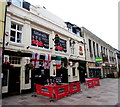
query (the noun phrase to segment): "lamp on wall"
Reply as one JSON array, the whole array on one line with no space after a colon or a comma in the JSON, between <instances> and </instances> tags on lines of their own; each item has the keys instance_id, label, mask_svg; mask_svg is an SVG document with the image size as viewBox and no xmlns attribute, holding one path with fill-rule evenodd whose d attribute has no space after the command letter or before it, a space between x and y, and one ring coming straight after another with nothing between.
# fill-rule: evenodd
<instances>
[{"instance_id":1,"label":"lamp on wall","mask_svg":"<svg viewBox=\"0 0 120 107\"><path fill-rule=\"evenodd\" d=\"M25 47L28 49L31 47L29 46Z\"/></svg>"},{"instance_id":2,"label":"lamp on wall","mask_svg":"<svg viewBox=\"0 0 120 107\"><path fill-rule=\"evenodd\" d=\"M4 45L8 46L9 44L9 42L8 42Z\"/></svg>"}]
</instances>

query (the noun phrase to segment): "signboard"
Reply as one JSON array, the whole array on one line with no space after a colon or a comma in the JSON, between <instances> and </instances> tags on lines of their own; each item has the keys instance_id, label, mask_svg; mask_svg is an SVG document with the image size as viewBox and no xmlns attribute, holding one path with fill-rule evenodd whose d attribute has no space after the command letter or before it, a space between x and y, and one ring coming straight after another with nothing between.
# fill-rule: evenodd
<instances>
[{"instance_id":1,"label":"signboard","mask_svg":"<svg viewBox=\"0 0 120 107\"><path fill-rule=\"evenodd\" d=\"M102 57L96 57L96 62L102 62Z\"/></svg>"},{"instance_id":2,"label":"signboard","mask_svg":"<svg viewBox=\"0 0 120 107\"><path fill-rule=\"evenodd\" d=\"M49 46L49 35L45 33L32 29L32 35L31 40L32 38L31 45L41 47L47 48L48 50Z\"/></svg>"},{"instance_id":3,"label":"signboard","mask_svg":"<svg viewBox=\"0 0 120 107\"><path fill-rule=\"evenodd\" d=\"M108 62L108 57L103 57L103 62Z\"/></svg>"}]
</instances>

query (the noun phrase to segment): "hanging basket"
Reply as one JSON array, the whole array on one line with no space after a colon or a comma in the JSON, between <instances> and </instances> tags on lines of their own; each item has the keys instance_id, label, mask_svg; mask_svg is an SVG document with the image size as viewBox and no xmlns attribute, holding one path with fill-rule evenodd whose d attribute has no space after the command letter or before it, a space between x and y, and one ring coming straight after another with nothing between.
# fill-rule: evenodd
<instances>
[{"instance_id":1,"label":"hanging basket","mask_svg":"<svg viewBox=\"0 0 120 107\"><path fill-rule=\"evenodd\" d=\"M31 63L29 63L25 65L25 69L28 70L34 69L33 68L33 64Z\"/></svg>"},{"instance_id":2,"label":"hanging basket","mask_svg":"<svg viewBox=\"0 0 120 107\"><path fill-rule=\"evenodd\" d=\"M3 69L9 69L14 67L12 63L11 65L11 63L7 61L3 63L2 66Z\"/></svg>"}]
</instances>

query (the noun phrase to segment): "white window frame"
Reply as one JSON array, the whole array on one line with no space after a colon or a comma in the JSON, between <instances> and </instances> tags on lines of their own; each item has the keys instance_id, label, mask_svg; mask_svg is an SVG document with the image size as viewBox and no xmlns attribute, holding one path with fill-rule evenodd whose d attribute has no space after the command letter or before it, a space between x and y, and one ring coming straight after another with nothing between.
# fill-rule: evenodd
<instances>
[{"instance_id":1,"label":"white window frame","mask_svg":"<svg viewBox=\"0 0 120 107\"><path fill-rule=\"evenodd\" d=\"M12 24L12 23L16 25L16 29L10 28L10 42L15 43L21 44L22 43L22 38L23 32L22 34L23 29L23 25L19 24L15 22L11 21L11 26ZM11 41L11 31L15 31L15 41ZM21 42L17 42L17 33L21 33L21 39L20 40ZM18 25L22 27L21 31L17 29Z\"/></svg>"}]
</instances>

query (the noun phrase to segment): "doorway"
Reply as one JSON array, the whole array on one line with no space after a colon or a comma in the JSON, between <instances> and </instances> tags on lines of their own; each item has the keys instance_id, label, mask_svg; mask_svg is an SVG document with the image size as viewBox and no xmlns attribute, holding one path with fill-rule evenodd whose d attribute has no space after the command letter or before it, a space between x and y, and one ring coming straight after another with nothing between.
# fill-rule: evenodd
<instances>
[{"instance_id":1,"label":"doorway","mask_svg":"<svg viewBox=\"0 0 120 107\"><path fill-rule=\"evenodd\" d=\"M20 75L21 67L14 67L14 69L10 69L9 76L9 80L8 93L10 95L16 95L20 94Z\"/></svg>"},{"instance_id":2,"label":"doorway","mask_svg":"<svg viewBox=\"0 0 120 107\"><path fill-rule=\"evenodd\" d=\"M79 62L79 80L82 84L83 83L85 82L85 78L87 78L86 65L86 63L84 62Z\"/></svg>"}]
</instances>

